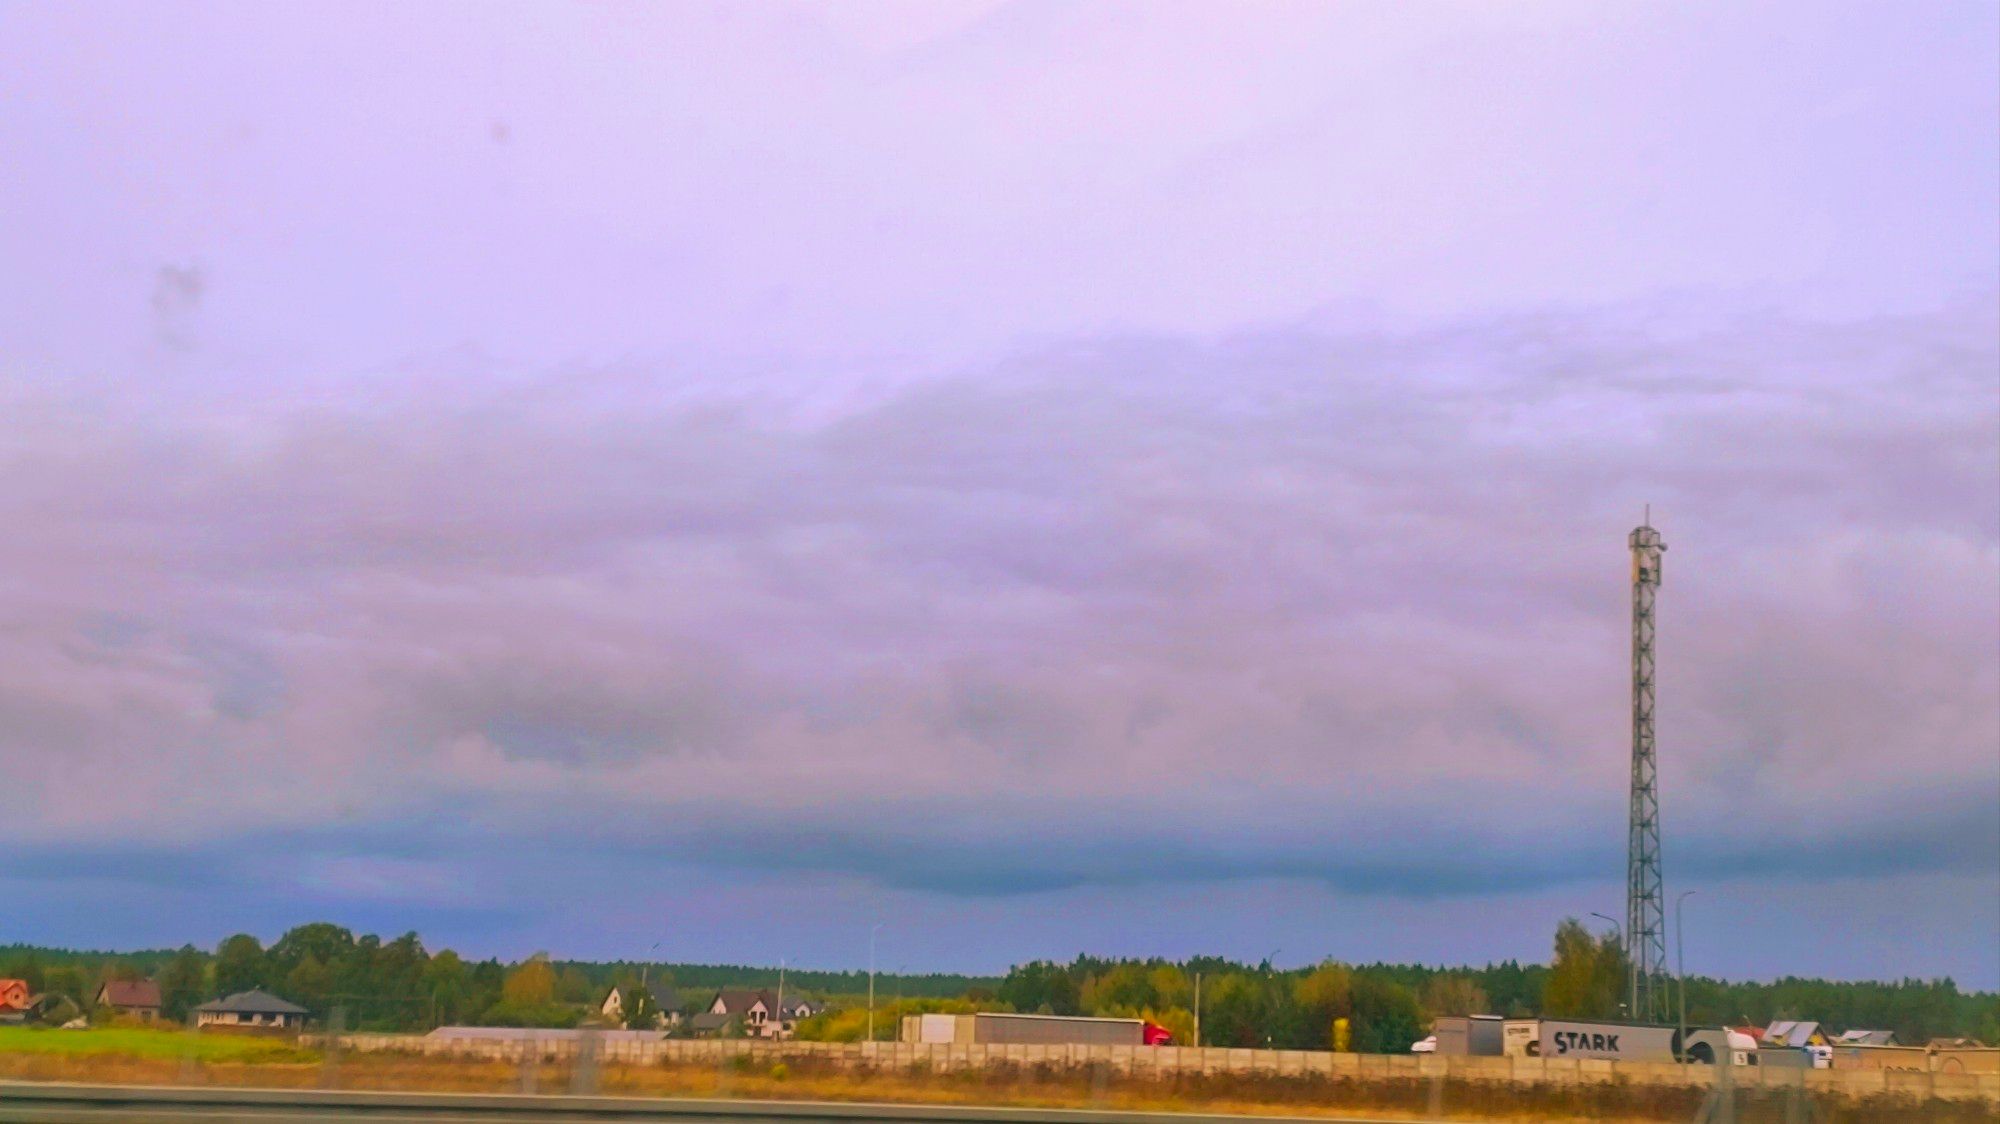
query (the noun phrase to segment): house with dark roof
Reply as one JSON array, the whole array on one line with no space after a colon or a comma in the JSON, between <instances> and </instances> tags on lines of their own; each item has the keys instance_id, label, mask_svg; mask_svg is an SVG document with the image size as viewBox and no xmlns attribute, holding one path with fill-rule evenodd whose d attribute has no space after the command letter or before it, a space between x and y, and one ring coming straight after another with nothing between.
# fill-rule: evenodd
<instances>
[{"instance_id":1,"label":"house with dark roof","mask_svg":"<svg viewBox=\"0 0 2000 1124\"><path fill-rule=\"evenodd\" d=\"M162 1009L161 991L156 981L150 980L107 980L100 988L93 1003L97 1008L110 1010L120 1017L134 1018L146 1022L156 1021L160 1017Z\"/></svg>"},{"instance_id":2,"label":"house with dark roof","mask_svg":"<svg viewBox=\"0 0 2000 1124\"><path fill-rule=\"evenodd\" d=\"M197 1026L253 1027L264 1028L296 1028L302 1026L308 1013L306 1009L263 991L255 989L236 993L201 1005L194 1009Z\"/></svg>"},{"instance_id":3,"label":"house with dark roof","mask_svg":"<svg viewBox=\"0 0 2000 1124\"><path fill-rule=\"evenodd\" d=\"M682 1000L676 990L672 986L649 991L657 1014L656 1025L663 1028L679 1025L683 1018ZM598 1006L599 1013L604 1021L620 1026L624 1025L626 1017L626 1005L631 999L631 992L614 985L609 988Z\"/></svg>"},{"instance_id":4,"label":"house with dark roof","mask_svg":"<svg viewBox=\"0 0 2000 1124\"><path fill-rule=\"evenodd\" d=\"M705 1011L695 1016L691 1026L698 1031L720 1030L732 1023L740 1023L744 1032L754 1037L782 1038L791 1036L798 1021L820 1012L820 1007L800 997L786 996L782 1004L769 989L726 989L718 992Z\"/></svg>"},{"instance_id":5,"label":"house with dark roof","mask_svg":"<svg viewBox=\"0 0 2000 1124\"><path fill-rule=\"evenodd\" d=\"M705 1010L692 1016L689 1022L689 1027L694 1033L702 1035L714 1035L726 1031L736 1020L733 1016L711 1010Z\"/></svg>"}]
</instances>

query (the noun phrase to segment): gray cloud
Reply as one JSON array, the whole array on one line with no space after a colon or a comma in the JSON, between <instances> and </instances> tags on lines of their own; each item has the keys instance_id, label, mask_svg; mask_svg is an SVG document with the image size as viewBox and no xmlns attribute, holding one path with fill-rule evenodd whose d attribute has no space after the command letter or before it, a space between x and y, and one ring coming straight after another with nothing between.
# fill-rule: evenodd
<instances>
[{"instance_id":1,"label":"gray cloud","mask_svg":"<svg viewBox=\"0 0 2000 1124\"><path fill-rule=\"evenodd\" d=\"M1672 859L1680 870L1782 877L1973 869L2000 836L1988 794L1995 782L2000 477L1991 302L1857 324L1663 322L1643 308L1500 318L1390 336L1279 327L1216 341L1110 339L1024 353L995 366L806 411L632 367L501 381L435 376L384 384L339 403L279 398L246 415L223 395L192 394L164 415L25 391L0 424L15 467L0 483L4 570L34 592L0 640L0 739L34 811L5 828L20 843L120 837L188 841L306 828L345 833L450 806L476 833L668 849L726 867L826 871L958 895L1153 881L1301 877L1360 892L1414 896L1561 885L1615 867L1624 770L1624 532L1650 501L1669 540L1661 711ZM604 815L673 829L622 841L579 826Z\"/></svg>"}]
</instances>

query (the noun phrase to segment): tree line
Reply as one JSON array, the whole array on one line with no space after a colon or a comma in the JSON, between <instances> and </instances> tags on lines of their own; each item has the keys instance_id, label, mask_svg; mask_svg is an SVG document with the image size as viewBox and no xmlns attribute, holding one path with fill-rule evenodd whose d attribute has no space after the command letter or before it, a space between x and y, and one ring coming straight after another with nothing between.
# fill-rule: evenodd
<instances>
[{"instance_id":1,"label":"tree line","mask_svg":"<svg viewBox=\"0 0 2000 1124\"><path fill-rule=\"evenodd\" d=\"M184 1022L194 1007L209 999L251 989L262 990L302 1005L322 1024L338 1018L348 1028L391 1031L426 1030L440 1025L575 1026L593 1013L611 986L623 988L635 1025L648 1017L651 1000L681 987L692 1001L722 987L776 987L781 973L778 968L668 963L555 961L542 952L510 964L497 959L467 960L451 949L430 952L415 931L388 940L322 921L294 927L267 947L252 934L232 934L210 952L195 947L116 953L16 945L0 946L0 978L26 979L31 993L57 995L77 1011L87 1011L106 981L152 979L160 985L163 1017ZM932 973L878 976L878 986L901 995L928 997L960 996L997 983L998 978ZM802 995L857 995L867 987L867 972L790 971L784 972L785 985Z\"/></svg>"},{"instance_id":2,"label":"tree line","mask_svg":"<svg viewBox=\"0 0 2000 1124\"><path fill-rule=\"evenodd\" d=\"M1595 935L1573 919L1558 926L1549 965L1505 961L1476 968L1328 962L1286 969L1203 956L1183 961L1079 958L1018 964L1003 977L883 974L877 978L876 1037L893 1038L905 1013L990 1010L1148 1018L1168 1028L1179 1042L1194 1042L1198 989L1201 1041L1208 1045L1399 1052L1424 1035L1438 1015L1482 1014L1620 1019L1628 962L1615 937ZM152 978L160 984L165 1016L178 1020L207 998L257 987L300 1004L322 1023L335 1018L357 1029L420 1030L447 1024L571 1026L592 1015L609 987L624 988L629 1022L649 1023L654 997L680 988L683 1007L706 1000L710 988L777 986L777 968L553 960L541 953L518 962L468 961L449 949L430 952L414 931L388 940L318 921L289 930L267 947L249 933L230 936L209 953L192 947L120 954L11 946L0 949L0 977L27 978L31 990L68 996L85 1008L105 979ZM1891 1029L1907 1044L1956 1035L2000 1044L2000 994L1960 991L1951 979L1850 982L1795 978L1759 983L1692 977L1685 982L1690 1024L1762 1025L1779 1018L1815 1019L1837 1028ZM786 971L787 990L829 1002L832 1009L800 1026L800 1037L853 1041L867 1035L865 972Z\"/></svg>"}]
</instances>

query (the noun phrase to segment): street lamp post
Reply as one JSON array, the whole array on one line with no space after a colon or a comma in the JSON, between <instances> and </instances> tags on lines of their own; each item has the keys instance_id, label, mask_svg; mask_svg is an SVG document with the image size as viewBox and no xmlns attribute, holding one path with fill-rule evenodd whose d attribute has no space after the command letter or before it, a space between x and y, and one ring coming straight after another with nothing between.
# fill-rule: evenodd
<instances>
[{"instance_id":1,"label":"street lamp post","mask_svg":"<svg viewBox=\"0 0 2000 1124\"><path fill-rule=\"evenodd\" d=\"M1682 906L1687 897L1696 894L1697 890L1687 890L1679 893L1675 903L1675 936L1679 1001L1679 1031L1681 1039L1684 1043L1687 1035L1687 1023L1684 954L1684 939L1682 925Z\"/></svg>"},{"instance_id":2,"label":"street lamp post","mask_svg":"<svg viewBox=\"0 0 2000 1124\"><path fill-rule=\"evenodd\" d=\"M877 922L870 930L869 949L868 1014L868 1040L871 1044L875 1042L875 988L876 966L876 937L883 925Z\"/></svg>"},{"instance_id":3,"label":"street lamp post","mask_svg":"<svg viewBox=\"0 0 2000 1124\"><path fill-rule=\"evenodd\" d=\"M1592 911L1590 916L1607 921L1612 926L1621 954L1624 955L1624 938L1622 924L1615 919L1601 913ZM1626 1003L1621 1002L1619 1006L1621 1013L1628 1012L1629 1008Z\"/></svg>"},{"instance_id":4,"label":"street lamp post","mask_svg":"<svg viewBox=\"0 0 2000 1124\"><path fill-rule=\"evenodd\" d=\"M1622 951L1623 945L1623 933L1622 924L1615 919L1601 913L1592 911L1590 916L1607 921L1612 926Z\"/></svg>"}]
</instances>

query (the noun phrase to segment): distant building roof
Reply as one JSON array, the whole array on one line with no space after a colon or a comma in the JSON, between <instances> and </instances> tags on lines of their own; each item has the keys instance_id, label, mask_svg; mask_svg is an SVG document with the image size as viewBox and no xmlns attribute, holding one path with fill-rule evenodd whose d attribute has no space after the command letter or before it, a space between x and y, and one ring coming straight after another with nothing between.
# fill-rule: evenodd
<instances>
[{"instance_id":1,"label":"distant building roof","mask_svg":"<svg viewBox=\"0 0 2000 1124\"><path fill-rule=\"evenodd\" d=\"M1796 1047L1815 1044L1825 1044L1825 1039L1820 1030L1820 1024L1815 1021L1783 1020L1770 1022L1762 1038L1764 1045ZM1819 1039L1817 1043L1812 1040Z\"/></svg>"},{"instance_id":2,"label":"distant building roof","mask_svg":"<svg viewBox=\"0 0 2000 1124\"><path fill-rule=\"evenodd\" d=\"M1880 1046L1897 1045L1895 1032L1888 1030L1851 1029L1840 1034L1833 1042L1837 1045L1857 1045Z\"/></svg>"},{"instance_id":3,"label":"distant building roof","mask_svg":"<svg viewBox=\"0 0 2000 1124\"><path fill-rule=\"evenodd\" d=\"M761 1002L767 1010L774 1010L777 1004L769 992L761 989L726 988L719 991L709 1005L711 1009L718 1003L724 1008L720 1013L731 1015L742 1014Z\"/></svg>"},{"instance_id":4,"label":"distant building roof","mask_svg":"<svg viewBox=\"0 0 2000 1124\"><path fill-rule=\"evenodd\" d=\"M260 990L255 989L236 993L201 1005L195 1011L214 1013L305 1015L309 1013L305 1008Z\"/></svg>"},{"instance_id":5,"label":"distant building roof","mask_svg":"<svg viewBox=\"0 0 2000 1124\"><path fill-rule=\"evenodd\" d=\"M156 982L151 980L112 980L106 982L100 990L99 997L100 1003L120 1008L158 1008L162 1004L160 988Z\"/></svg>"},{"instance_id":6,"label":"distant building roof","mask_svg":"<svg viewBox=\"0 0 2000 1124\"><path fill-rule=\"evenodd\" d=\"M737 1016L709 1011L703 1011L693 1016L690 1021L690 1026L693 1030L702 1032L720 1030L737 1020Z\"/></svg>"},{"instance_id":7,"label":"distant building roof","mask_svg":"<svg viewBox=\"0 0 2000 1124\"><path fill-rule=\"evenodd\" d=\"M718 1001L722 1003L725 1013L732 1015L742 1014L761 1001L768 1013L779 1013L780 1003L771 989L750 989L735 988L720 990L706 1006L711 1011ZM816 1013L822 1008L803 996L789 993L782 1002L783 1014L789 1018L804 1018Z\"/></svg>"}]
</instances>

